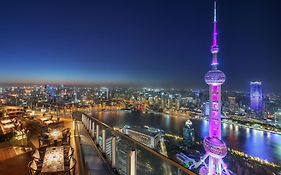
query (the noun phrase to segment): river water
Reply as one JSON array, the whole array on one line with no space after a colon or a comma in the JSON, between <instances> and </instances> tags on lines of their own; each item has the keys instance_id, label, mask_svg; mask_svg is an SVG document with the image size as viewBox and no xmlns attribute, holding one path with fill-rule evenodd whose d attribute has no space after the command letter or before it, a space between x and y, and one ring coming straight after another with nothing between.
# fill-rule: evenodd
<instances>
[{"instance_id":1,"label":"river water","mask_svg":"<svg viewBox=\"0 0 281 175\"><path fill-rule=\"evenodd\" d=\"M222 124L222 138L225 142L229 148L241 151L249 155L273 162L281 166L281 135L256 130L237 126L230 124ZM176 117L163 114L146 113L142 113L127 111L120 111L116 112L101 112L94 115L95 117L113 127L122 127L125 125L137 126L141 126L148 125L148 126L162 129L167 133L182 136L182 130L186 119L181 117ZM202 138L208 135L208 124L209 124L207 120L201 120L196 119L192 120L195 133L195 140L202 140Z\"/></svg>"}]
</instances>

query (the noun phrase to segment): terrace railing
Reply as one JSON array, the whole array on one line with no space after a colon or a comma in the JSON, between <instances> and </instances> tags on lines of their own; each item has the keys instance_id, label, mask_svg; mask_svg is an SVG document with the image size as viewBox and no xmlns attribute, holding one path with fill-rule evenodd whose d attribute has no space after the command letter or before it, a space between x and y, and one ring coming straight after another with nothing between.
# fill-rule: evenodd
<instances>
[{"instance_id":1,"label":"terrace railing","mask_svg":"<svg viewBox=\"0 0 281 175\"><path fill-rule=\"evenodd\" d=\"M113 169L121 175L139 175L143 174L150 175L161 174L184 175L195 175L195 173L184 167L175 161L170 158L165 156L128 136L93 117L83 113L81 118L83 123L91 136L101 152Z\"/></svg>"}]
</instances>

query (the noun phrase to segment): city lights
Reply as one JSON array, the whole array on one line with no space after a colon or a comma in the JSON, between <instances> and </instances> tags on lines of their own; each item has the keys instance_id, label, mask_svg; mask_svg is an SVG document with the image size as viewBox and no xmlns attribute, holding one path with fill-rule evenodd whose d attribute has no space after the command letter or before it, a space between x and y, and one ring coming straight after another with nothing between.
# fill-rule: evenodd
<instances>
[{"instance_id":1,"label":"city lights","mask_svg":"<svg viewBox=\"0 0 281 175\"><path fill-rule=\"evenodd\" d=\"M187 175L281 175L281 83L280 79L281 1L247 1L243 0L229 1L218 0L206 1L148 1L136 0L128 2L112 0L106 1L38 1L27 0L23 1L0 1L0 8L0 49L1 64L0 75L0 175L34 175L41 174L62 175Z\"/></svg>"}]
</instances>

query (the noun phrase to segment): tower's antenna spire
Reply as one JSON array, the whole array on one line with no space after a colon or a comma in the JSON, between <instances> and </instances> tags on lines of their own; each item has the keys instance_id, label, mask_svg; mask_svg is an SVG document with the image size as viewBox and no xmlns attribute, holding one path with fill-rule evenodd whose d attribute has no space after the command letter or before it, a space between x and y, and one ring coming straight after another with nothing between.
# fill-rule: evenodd
<instances>
[{"instance_id":1,"label":"tower's antenna spire","mask_svg":"<svg viewBox=\"0 0 281 175\"><path fill-rule=\"evenodd\" d=\"M216 19L216 1L214 1L214 22L218 21Z\"/></svg>"},{"instance_id":2,"label":"tower's antenna spire","mask_svg":"<svg viewBox=\"0 0 281 175\"><path fill-rule=\"evenodd\" d=\"M213 29L213 42L211 48L211 52L213 55L212 60L212 64L211 64L214 69L216 69L218 64L217 58L217 54L219 50L217 43L217 24L216 9L216 0L214 2L214 17L213 26L214 24Z\"/></svg>"}]
</instances>

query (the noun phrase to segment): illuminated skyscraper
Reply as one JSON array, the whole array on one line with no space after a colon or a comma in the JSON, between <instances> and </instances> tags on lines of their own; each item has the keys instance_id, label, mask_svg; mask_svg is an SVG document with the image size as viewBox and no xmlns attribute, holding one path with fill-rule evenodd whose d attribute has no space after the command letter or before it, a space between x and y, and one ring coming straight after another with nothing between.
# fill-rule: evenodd
<instances>
[{"instance_id":1,"label":"illuminated skyscraper","mask_svg":"<svg viewBox=\"0 0 281 175\"><path fill-rule=\"evenodd\" d=\"M205 116L209 116L210 112L210 102L205 102L204 104L203 102L202 109L202 114Z\"/></svg>"},{"instance_id":2,"label":"illuminated skyscraper","mask_svg":"<svg viewBox=\"0 0 281 175\"><path fill-rule=\"evenodd\" d=\"M250 101L251 109L255 111L256 112L261 113L263 109L263 100L262 87L262 83L257 81L253 82L250 82Z\"/></svg>"},{"instance_id":3,"label":"illuminated skyscraper","mask_svg":"<svg viewBox=\"0 0 281 175\"><path fill-rule=\"evenodd\" d=\"M180 101L177 97L177 99L175 99L175 109L178 111L180 108Z\"/></svg>"},{"instance_id":4,"label":"illuminated skyscraper","mask_svg":"<svg viewBox=\"0 0 281 175\"><path fill-rule=\"evenodd\" d=\"M217 68L218 64L217 55L219 48L217 42L217 30L216 7L216 0L214 3L214 20L213 42L211 48L212 57L211 70L206 73L205 78L205 82L209 85L210 89L210 103L209 126L209 136L204 138L203 143L206 153L201 160L197 163L195 167L197 167L205 161L209 156L209 162L207 166L203 166L200 170L200 175L216 175L229 174L224 164L222 159L226 156L227 152L227 148L225 144L221 139L221 86L225 81L225 74Z\"/></svg>"},{"instance_id":5,"label":"illuminated skyscraper","mask_svg":"<svg viewBox=\"0 0 281 175\"><path fill-rule=\"evenodd\" d=\"M194 133L194 128L192 126L192 122L189 120L188 119L185 123L184 127L183 128L183 140L186 145L189 146L193 145L195 139L194 136L195 138Z\"/></svg>"}]
</instances>

